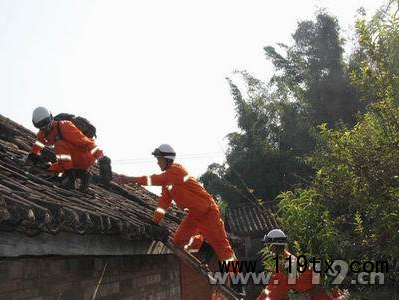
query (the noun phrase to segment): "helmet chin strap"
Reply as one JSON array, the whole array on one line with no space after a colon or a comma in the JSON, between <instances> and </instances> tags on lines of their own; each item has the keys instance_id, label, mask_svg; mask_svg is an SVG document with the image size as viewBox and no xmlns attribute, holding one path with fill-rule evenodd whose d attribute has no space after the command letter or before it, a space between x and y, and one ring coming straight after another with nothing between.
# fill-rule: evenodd
<instances>
[{"instance_id":1,"label":"helmet chin strap","mask_svg":"<svg viewBox=\"0 0 399 301\"><path fill-rule=\"evenodd\" d=\"M51 120L49 124L45 127L44 132L45 130L46 134L50 132L52 128L52 126L53 120Z\"/></svg>"},{"instance_id":2,"label":"helmet chin strap","mask_svg":"<svg viewBox=\"0 0 399 301\"><path fill-rule=\"evenodd\" d=\"M173 163L173 161L166 159L165 160L166 163L164 169L161 170L164 171L170 167Z\"/></svg>"}]
</instances>

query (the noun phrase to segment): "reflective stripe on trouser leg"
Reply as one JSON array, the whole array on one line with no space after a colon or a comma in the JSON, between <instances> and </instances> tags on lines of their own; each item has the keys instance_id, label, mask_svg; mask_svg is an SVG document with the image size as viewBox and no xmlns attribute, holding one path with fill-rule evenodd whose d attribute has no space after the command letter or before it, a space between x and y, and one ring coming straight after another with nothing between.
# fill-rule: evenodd
<instances>
[{"instance_id":1,"label":"reflective stripe on trouser leg","mask_svg":"<svg viewBox=\"0 0 399 301\"><path fill-rule=\"evenodd\" d=\"M74 168L72 158L71 152L71 148L68 144L68 143L62 140L58 140L55 145L55 151L57 160L57 164L61 167L61 169L65 170L69 169Z\"/></svg>"},{"instance_id":2,"label":"reflective stripe on trouser leg","mask_svg":"<svg viewBox=\"0 0 399 301\"><path fill-rule=\"evenodd\" d=\"M62 169L67 170L73 168L72 159L70 155L66 154L58 154L57 156L56 154L57 162L62 168Z\"/></svg>"},{"instance_id":3,"label":"reflective stripe on trouser leg","mask_svg":"<svg viewBox=\"0 0 399 301\"><path fill-rule=\"evenodd\" d=\"M194 242L194 238L193 236L191 237L190 238L188 243L184 245L184 248L187 252L188 250L193 243Z\"/></svg>"},{"instance_id":4,"label":"reflective stripe on trouser leg","mask_svg":"<svg viewBox=\"0 0 399 301\"><path fill-rule=\"evenodd\" d=\"M199 250L201 247L204 240L203 236L200 234L196 234L198 235L191 236L191 237L189 241L185 246L184 244L184 249L188 251L195 252L199 251Z\"/></svg>"}]
</instances>

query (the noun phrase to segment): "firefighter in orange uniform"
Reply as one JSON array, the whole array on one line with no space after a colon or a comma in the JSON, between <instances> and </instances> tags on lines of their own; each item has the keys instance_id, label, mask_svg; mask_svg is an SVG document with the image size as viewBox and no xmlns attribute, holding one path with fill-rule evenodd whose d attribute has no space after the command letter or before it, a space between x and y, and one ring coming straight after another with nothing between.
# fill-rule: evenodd
<instances>
[{"instance_id":1,"label":"firefighter in orange uniform","mask_svg":"<svg viewBox=\"0 0 399 301\"><path fill-rule=\"evenodd\" d=\"M57 162L49 166L48 170L55 173L63 173L64 177L61 183L61 187L68 189L75 189L75 182L77 178L81 178L81 183L79 190L84 192L88 188L91 176L87 169L94 164L96 160L104 157L102 152L92 139L85 136L72 122L64 120L60 121L54 121L51 113L45 107L38 107L33 111L32 120L35 127L40 129L37 135L37 140L33 146L29 155L27 161L33 163L37 162L44 147L54 145L54 149L56 156Z\"/></svg>"},{"instance_id":2,"label":"firefighter in orange uniform","mask_svg":"<svg viewBox=\"0 0 399 301\"><path fill-rule=\"evenodd\" d=\"M274 271L265 289L261 291L260 295L258 296L257 300L279 300L286 299L289 293L294 293L293 299L320 300L339 299L344 295L339 289L333 289L329 295L320 284L314 284L312 280L313 276L313 269L310 265L303 273L296 273L297 263L297 258L289 253L287 249L288 242L285 233L279 229L273 229L265 236L262 242L270 244L271 251L279 258L278 262L279 262L278 272ZM287 267L287 262L286 258L290 256L291 255L291 268L294 270L290 274Z\"/></svg>"},{"instance_id":3,"label":"firefighter in orange uniform","mask_svg":"<svg viewBox=\"0 0 399 301\"><path fill-rule=\"evenodd\" d=\"M135 177L120 176L116 181L122 184L131 184L135 183L149 186L153 185L162 186L162 193L153 216L153 221L158 224L160 223L173 200L180 209L188 209L188 215L185 217L174 235L174 243L178 246L187 250L199 249L204 239L212 246L220 261L232 262L236 261L236 257L229 243L217 204L212 197L200 184L195 178L189 175L185 168L178 164L174 163L176 153L170 145L166 144L162 144L151 153L158 159L158 164L163 173L158 175Z\"/></svg>"},{"instance_id":4,"label":"firefighter in orange uniform","mask_svg":"<svg viewBox=\"0 0 399 301\"><path fill-rule=\"evenodd\" d=\"M294 275L288 273L288 269L285 265L287 257L291 255L286 249L287 241L286 235L279 229L273 229L266 235L262 241L264 243L270 244L270 249L278 258L278 271L276 268L273 272L267 285L265 289L263 289L257 299L260 300L280 300L284 299L291 288L289 284L289 277L292 277ZM296 258L292 255L292 265L295 265Z\"/></svg>"}]
</instances>

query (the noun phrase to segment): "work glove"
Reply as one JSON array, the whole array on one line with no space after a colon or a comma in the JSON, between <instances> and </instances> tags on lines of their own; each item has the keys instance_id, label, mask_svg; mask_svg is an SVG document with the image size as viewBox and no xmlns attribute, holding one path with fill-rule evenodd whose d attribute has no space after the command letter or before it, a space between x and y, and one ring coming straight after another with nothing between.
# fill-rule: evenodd
<instances>
[{"instance_id":1,"label":"work glove","mask_svg":"<svg viewBox=\"0 0 399 301\"><path fill-rule=\"evenodd\" d=\"M52 165L52 163L50 162L41 162L37 164L37 166L44 169L49 170Z\"/></svg>"},{"instance_id":2,"label":"work glove","mask_svg":"<svg viewBox=\"0 0 399 301\"><path fill-rule=\"evenodd\" d=\"M159 224L162 220L164 216L165 215L157 211L155 211L153 215L153 222L157 224Z\"/></svg>"},{"instance_id":3,"label":"work glove","mask_svg":"<svg viewBox=\"0 0 399 301\"><path fill-rule=\"evenodd\" d=\"M56 155L53 150L51 150L47 147L45 147L42 151L40 155L40 159L45 162L49 162L53 163L57 162Z\"/></svg>"},{"instance_id":4,"label":"work glove","mask_svg":"<svg viewBox=\"0 0 399 301\"><path fill-rule=\"evenodd\" d=\"M30 166L38 164L41 160L40 161L40 156L33 153L29 153L29 154L26 159L24 164Z\"/></svg>"},{"instance_id":5,"label":"work glove","mask_svg":"<svg viewBox=\"0 0 399 301\"><path fill-rule=\"evenodd\" d=\"M46 157L45 159L42 155L38 155L31 153L27 156L27 157L24 163L25 166L29 166L30 167L34 166L38 168L47 170L51 165L51 163L49 162L47 162Z\"/></svg>"},{"instance_id":6,"label":"work glove","mask_svg":"<svg viewBox=\"0 0 399 301\"><path fill-rule=\"evenodd\" d=\"M111 161L109 157L105 156L102 156L98 161L99 165L100 177L100 182L106 187L108 187L109 184L112 179L112 172Z\"/></svg>"}]
</instances>

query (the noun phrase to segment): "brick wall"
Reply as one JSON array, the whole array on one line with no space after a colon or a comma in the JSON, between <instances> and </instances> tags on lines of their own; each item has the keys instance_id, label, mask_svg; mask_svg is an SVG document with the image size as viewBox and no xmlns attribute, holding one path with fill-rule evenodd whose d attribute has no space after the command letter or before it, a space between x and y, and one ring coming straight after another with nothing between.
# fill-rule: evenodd
<instances>
[{"instance_id":1,"label":"brick wall","mask_svg":"<svg viewBox=\"0 0 399 301\"><path fill-rule=\"evenodd\" d=\"M181 300L227 300L222 291L220 291L215 285L210 285L208 279L203 276L197 272L189 266L182 262L180 262L180 268L181 290Z\"/></svg>"},{"instance_id":2,"label":"brick wall","mask_svg":"<svg viewBox=\"0 0 399 301\"><path fill-rule=\"evenodd\" d=\"M181 299L179 263L173 255L137 255L133 256L110 256L54 257L6 258L0 258L0 299L91 299L105 266L104 276L97 292L96 299Z\"/></svg>"}]
</instances>

